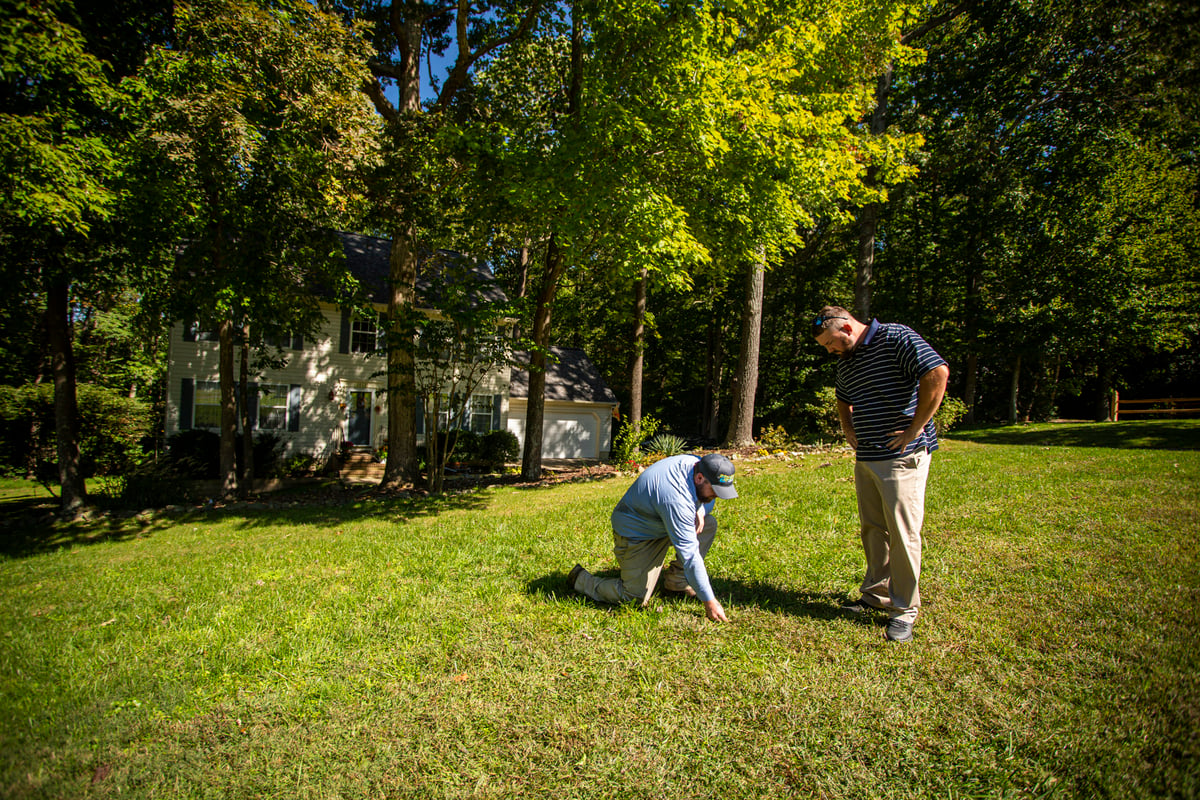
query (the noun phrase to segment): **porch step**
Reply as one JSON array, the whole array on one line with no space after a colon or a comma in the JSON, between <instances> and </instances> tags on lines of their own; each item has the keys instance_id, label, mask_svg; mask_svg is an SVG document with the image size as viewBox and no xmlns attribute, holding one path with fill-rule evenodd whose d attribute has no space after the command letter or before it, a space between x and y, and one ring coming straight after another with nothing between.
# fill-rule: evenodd
<instances>
[{"instance_id":1,"label":"porch step","mask_svg":"<svg viewBox=\"0 0 1200 800\"><path fill-rule=\"evenodd\" d=\"M385 470L385 465L376 461L373 452L368 448L362 449L353 449L343 454L339 471L339 478L348 482L379 482L383 477Z\"/></svg>"}]
</instances>

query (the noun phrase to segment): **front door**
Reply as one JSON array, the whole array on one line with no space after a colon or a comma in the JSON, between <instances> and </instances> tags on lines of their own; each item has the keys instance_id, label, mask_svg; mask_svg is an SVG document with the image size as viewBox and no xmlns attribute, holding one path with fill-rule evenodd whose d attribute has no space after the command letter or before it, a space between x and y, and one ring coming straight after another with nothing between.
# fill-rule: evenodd
<instances>
[{"instance_id":1,"label":"front door","mask_svg":"<svg viewBox=\"0 0 1200 800\"><path fill-rule=\"evenodd\" d=\"M366 446L371 444L371 435L373 392L369 390L351 390L349 400L348 439L351 444L358 446Z\"/></svg>"}]
</instances>

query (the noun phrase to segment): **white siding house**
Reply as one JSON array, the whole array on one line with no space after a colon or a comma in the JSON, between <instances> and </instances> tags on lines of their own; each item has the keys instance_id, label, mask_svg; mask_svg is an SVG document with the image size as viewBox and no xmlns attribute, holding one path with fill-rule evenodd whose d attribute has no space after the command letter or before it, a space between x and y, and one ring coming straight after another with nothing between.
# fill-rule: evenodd
<instances>
[{"instance_id":1,"label":"white siding house","mask_svg":"<svg viewBox=\"0 0 1200 800\"><path fill-rule=\"evenodd\" d=\"M286 367L267 370L258 378L250 415L257 429L274 431L284 442L285 454L307 453L323 460L347 442L357 446L377 448L387 442L386 367L383 357L373 355L376 333L373 322L356 320L348 312L332 304L321 303L325 321L314 339L295 337L285 343ZM547 458L606 458L610 449L610 421L618 402L581 350L561 350L566 358L548 372L543 456ZM218 375L218 342L193 326L177 324L172 328L168 351L168 390L165 431L168 436L195 427L216 429L219 418ZM528 385L526 373L503 366L486 376L469 401L467 425L478 432L503 429L513 430L522 441ZM367 287L385 287L390 244L387 240L342 233L349 268ZM486 265L475 265L478 276L502 296ZM427 282L418 280L418 296L429 289ZM423 421L418 414L418 437L423 438ZM562 386L561 381L580 381L580 386ZM377 310L384 311L387 304L378 301ZM382 301L382 289L374 299Z\"/></svg>"}]
</instances>

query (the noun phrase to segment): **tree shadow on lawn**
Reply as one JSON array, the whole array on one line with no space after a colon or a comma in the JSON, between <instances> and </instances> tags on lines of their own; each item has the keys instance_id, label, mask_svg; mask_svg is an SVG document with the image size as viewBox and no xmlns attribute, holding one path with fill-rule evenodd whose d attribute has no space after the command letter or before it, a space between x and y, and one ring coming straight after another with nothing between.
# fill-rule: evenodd
<instances>
[{"instance_id":1,"label":"tree shadow on lawn","mask_svg":"<svg viewBox=\"0 0 1200 800\"><path fill-rule=\"evenodd\" d=\"M535 491L548 489L560 484L611 479L615 474L610 467L582 467L571 470L548 471L542 481L526 482L518 476L477 476L451 482L443 495L432 495L419 491L394 491L371 484L354 485L331 482L304 485L257 495L246 501L195 500L162 508L137 511L115 509L89 508L81 518L69 522L58 519L58 498L24 498L0 502L0 557L21 558L68 547L146 537L182 524L240 519L240 527L248 528L296 525L338 526L362 520L376 519L400 523L417 518L435 516L448 511L486 510L489 498L478 490L495 485Z\"/></svg>"},{"instance_id":2,"label":"tree shadow on lawn","mask_svg":"<svg viewBox=\"0 0 1200 800\"><path fill-rule=\"evenodd\" d=\"M1063 447L1099 447L1123 449L1200 450L1200 420L1142 420L1123 422L1079 423L1048 423L956 430L944 435L947 440L961 440L986 444Z\"/></svg>"},{"instance_id":3,"label":"tree shadow on lawn","mask_svg":"<svg viewBox=\"0 0 1200 800\"><path fill-rule=\"evenodd\" d=\"M841 604L849 599L847 595L830 592L808 592L783 589L770 583L737 579L713 578L712 585L721 600L740 606L753 606L765 611L824 620L841 620L864 626L873 626L886 622L886 615L867 613L855 615L840 611ZM556 603L583 596L568 590L566 583L567 571L560 571L528 581L525 590L527 594L539 598L548 603ZM659 584L651 604L658 602L690 604L700 608L699 601L681 594L664 593ZM619 578L617 569L592 572L599 578ZM593 603L599 608L612 608L605 604Z\"/></svg>"},{"instance_id":4,"label":"tree shadow on lawn","mask_svg":"<svg viewBox=\"0 0 1200 800\"><path fill-rule=\"evenodd\" d=\"M361 489L337 496L264 498L226 503L208 502L135 512L89 509L80 519L63 521L57 516L58 502L55 497L0 503L0 555L21 558L65 548L150 537L184 524L234 522L237 527L249 529L297 525L334 527L370 519L380 519L397 523L456 510L484 510L487 506L487 496L474 492L427 496L402 496Z\"/></svg>"},{"instance_id":5,"label":"tree shadow on lawn","mask_svg":"<svg viewBox=\"0 0 1200 800\"><path fill-rule=\"evenodd\" d=\"M59 499L51 497L0 502L0 555L18 558L78 545L133 539L147 534L150 529L168 527L170 523L161 519L152 524L144 525L125 517L97 516L66 523L58 517Z\"/></svg>"}]
</instances>

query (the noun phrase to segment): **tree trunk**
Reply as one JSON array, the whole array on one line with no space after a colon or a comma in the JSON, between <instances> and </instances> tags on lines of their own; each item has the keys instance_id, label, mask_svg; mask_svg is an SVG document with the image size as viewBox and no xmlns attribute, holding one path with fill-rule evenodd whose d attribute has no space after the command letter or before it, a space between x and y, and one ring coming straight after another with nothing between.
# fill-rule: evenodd
<instances>
[{"instance_id":1,"label":"tree trunk","mask_svg":"<svg viewBox=\"0 0 1200 800\"><path fill-rule=\"evenodd\" d=\"M234 498L238 488L236 465L236 439L237 417L235 390L233 324L231 318L223 318L218 327L219 349L220 433L219 456L221 489L220 494L221 498L226 500Z\"/></svg>"},{"instance_id":2,"label":"tree trunk","mask_svg":"<svg viewBox=\"0 0 1200 800\"><path fill-rule=\"evenodd\" d=\"M859 215L859 246L855 282L855 309L862 321L871 319L871 299L874 260L879 216L879 203L870 203L861 209ZM886 131L888 101L892 79L892 67L889 63L877 82L875 96L876 104L870 119L870 131L873 136L880 136ZM867 183L873 183L875 170L872 168L868 170Z\"/></svg>"},{"instance_id":3,"label":"tree trunk","mask_svg":"<svg viewBox=\"0 0 1200 800\"><path fill-rule=\"evenodd\" d=\"M1020 375L1022 359L1020 354L1018 354L1013 367L1011 376L1009 402L1009 420L1010 424L1016 424L1018 421L1018 399Z\"/></svg>"},{"instance_id":4,"label":"tree trunk","mask_svg":"<svg viewBox=\"0 0 1200 800\"><path fill-rule=\"evenodd\" d=\"M871 320L871 287L879 210L877 203L871 203L861 209L859 215L859 244L855 283L855 312L860 320L867 321Z\"/></svg>"},{"instance_id":5,"label":"tree trunk","mask_svg":"<svg viewBox=\"0 0 1200 800\"><path fill-rule=\"evenodd\" d=\"M631 354L630 387L630 407L628 411L629 424L638 427L642 417L645 319L648 270L643 268L635 287L634 321Z\"/></svg>"},{"instance_id":6,"label":"tree trunk","mask_svg":"<svg viewBox=\"0 0 1200 800\"><path fill-rule=\"evenodd\" d=\"M529 389L524 448L522 459L522 478L529 481L539 480L541 475L545 393L545 355L550 344L551 308L562 276L566 267L566 254L559 248L555 232L551 233L547 245L543 279L536 306L532 334L534 345L531 353L529 369ZM571 50L571 80L567 112L568 124L577 125L582 93L582 48L583 40L582 17L576 2L571 4L572 29Z\"/></svg>"},{"instance_id":7,"label":"tree trunk","mask_svg":"<svg viewBox=\"0 0 1200 800\"><path fill-rule=\"evenodd\" d=\"M965 382L964 387L964 403L967 410L964 421L969 424L973 424L976 419L975 410L978 376L978 354L973 351L968 354L966 367L964 371Z\"/></svg>"},{"instance_id":8,"label":"tree trunk","mask_svg":"<svg viewBox=\"0 0 1200 800\"><path fill-rule=\"evenodd\" d=\"M254 460L253 431L253 420L251 416L251 400L252 396L249 365L250 346L247 327L242 327L240 334L240 377L238 389L240 396L240 411L242 434L242 461L238 496L247 497L252 491L255 467Z\"/></svg>"},{"instance_id":9,"label":"tree trunk","mask_svg":"<svg viewBox=\"0 0 1200 800\"><path fill-rule=\"evenodd\" d=\"M413 348L415 332L409 321L415 305L417 266L414 226L403 221L393 234L389 262L389 294L386 342L387 355L388 455L382 486L395 487L407 480L415 484L420 480L416 446L416 386ZM406 121L421 113L420 96L420 58L425 16L421 14L410 14L399 21L399 8L392 7L392 22L401 54L401 74L397 80L399 87L399 125L393 135L400 136Z\"/></svg>"},{"instance_id":10,"label":"tree trunk","mask_svg":"<svg viewBox=\"0 0 1200 800\"><path fill-rule=\"evenodd\" d=\"M427 467L429 491L434 494L441 494L444 485L445 463L445 457L441 449L441 439L438 433L438 421L440 417L440 393L436 392L429 399L429 407L425 416L425 451Z\"/></svg>"},{"instance_id":11,"label":"tree trunk","mask_svg":"<svg viewBox=\"0 0 1200 800\"><path fill-rule=\"evenodd\" d=\"M1057 397L1061 373L1062 359L1062 353L1056 354L1053 375L1049 389L1049 408L1052 415L1058 415L1057 402Z\"/></svg>"},{"instance_id":12,"label":"tree trunk","mask_svg":"<svg viewBox=\"0 0 1200 800\"><path fill-rule=\"evenodd\" d=\"M528 271L530 259L531 240L525 239L518 255L518 280L516 290L516 298L523 298L527 295Z\"/></svg>"},{"instance_id":13,"label":"tree trunk","mask_svg":"<svg viewBox=\"0 0 1200 800\"><path fill-rule=\"evenodd\" d=\"M515 297L522 299L526 297L528 289L528 276L530 260L530 253L531 243L529 239L525 239L523 244L518 253L518 272ZM511 336L515 339L519 339L521 335L521 329L519 323L514 323Z\"/></svg>"},{"instance_id":14,"label":"tree trunk","mask_svg":"<svg viewBox=\"0 0 1200 800\"><path fill-rule=\"evenodd\" d=\"M1025 393L1025 398L1020 411L1020 421L1023 423L1029 423L1031 419L1033 409L1036 403L1041 386L1041 376L1044 365L1042 360L1039 356L1034 363L1034 367L1031 371L1031 381Z\"/></svg>"},{"instance_id":15,"label":"tree trunk","mask_svg":"<svg viewBox=\"0 0 1200 800\"><path fill-rule=\"evenodd\" d=\"M546 355L549 345L551 325L551 309L561 277L565 269L565 254L557 247L556 238L552 233L548 243L545 268L542 287L537 300L532 334L534 346L531 351L529 369L529 389L522 466L522 476L524 480L533 481L541 478L545 395L545 377Z\"/></svg>"},{"instance_id":16,"label":"tree trunk","mask_svg":"<svg viewBox=\"0 0 1200 800\"><path fill-rule=\"evenodd\" d=\"M416 391L413 348L415 333L410 321L415 301L417 257L412 245L413 228L408 227L393 237L390 258L390 286L387 323L388 407L388 456L382 485L394 487L405 481L419 482L419 474L416 450ZM432 432L426 431L427 439Z\"/></svg>"},{"instance_id":17,"label":"tree trunk","mask_svg":"<svg viewBox=\"0 0 1200 800\"><path fill-rule=\"evenodd\" d=\"M69 280L64 276L51 278L47 288L46 323L54 388L55 427L57 442L58 473L60 485L60 513L65 517L73 516L86 504L86 486L81 470L78 436L78 413L76 380L69 312Z\"/></svg>"},{"instance_id":18,"label":"tree trunk","mask_svg":"<svg viewBox=\"0 0 1200 800\"><path fill-rule=\"evenodd\" d=\"M766 266L760 258L750 265L747 275L746 297L743 309L738 365L733 384L733 402L730 427L724 443L728 447L752 446L755 399L758 376L758 367Z\"/></svg>"},{"instance_id":19,"label":"tree trunk","mask_svg":"<svg viewBox=\"0 0 1200 800\"><path fill-rule=\"evenodd\" d=\"M708 341L704 408L701 423L701 432L704 437L716 441L719 437L720 390L723 377L723 333L720 323L714 314L708 333Z\"/></svg>"},{"instance_id":20,"label":"tree trunk","mask_svg":"<svg viewBox=\"0 0 1200 800\"><path fill-rule=\"evenodd\" d=\"M980 265L980 235L977 231L972 233L968 247L968 256L971 260L971 271L967 277L966 288L965 341L968 353L967 366L965 373L964 402L967 410L965 422L972 425L976 420L976 399L978 380L979 358L978 352L980 319L982 306L982 269Z\"/></svg>"},{"instance_id":21,"label":"tree trunk","mask_svg":"<svg viewBox=\"0 0 1200 800\"><path fill-rule=\"evenodd\" d=\"M1099 390L1096 398L1095 411L1095 418L1097 422L1105 421L1109 422L1113 421L1113 393L1114 373L1111 367L1101 365L1099 372Z\"/></svg>"}]
</instances>

